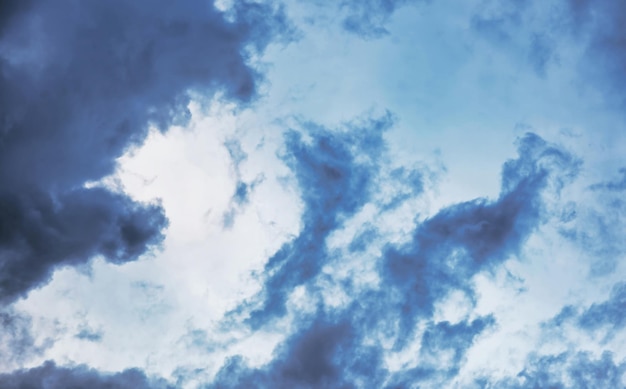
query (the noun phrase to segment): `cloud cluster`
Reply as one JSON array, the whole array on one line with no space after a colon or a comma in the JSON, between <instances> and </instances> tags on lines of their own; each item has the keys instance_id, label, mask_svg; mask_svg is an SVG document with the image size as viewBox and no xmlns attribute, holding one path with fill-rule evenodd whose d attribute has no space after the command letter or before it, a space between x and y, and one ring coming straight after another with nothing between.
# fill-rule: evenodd
<instances>
[{"instance_id":1,"label":"cloud cluster","mask_svg":"<svg viewBox=\"0 0 626 389\"><path fill-rule=\"evenodd\" d=\"M377 387L407 387L419 382L431 385L444 385L456 376L468 350L479 335L496 324L493 316L466 317L457 322L435 321L435 307L452 292L459 291L475 301L472 277L481 272L494 270L506 260L517 254L528 237L547 217L542 196L554 196L579 173L580 161L557 145L550 144L534 134L528 134L518 140L519 158L508 161L503 167L501 195L495 200L478 199L446 207L416 226L409 241L403 244L384 243L378 256L362 253L355 258L328 250L328 238L365 205L373 201L374 182L380 183L386 148L381 135L390 122L384 118L367 122L367 126L349 126L347 134L309 125L306 140L300 132L289 132L286 137L285 159L297 178L305 208L301 233L281 248L268 262L264 270L264 287L257 299L241 305L236 313L247 315L252 329L273 325L275 319L287 315L290 296L299 288L305 287L305 298L313 308L293 312L292 332L277 349L271 362L259 368L250 368L242 357L233 357L223 366L211 387L359 387L370 385ZM330 304L320 294L327 277L334 278L337 266L350 261L360 262L363 269L368 268L367 260L373 262L377 284L356 288L351 280L332 280L347 297L345 304ZM416 340L420 346L416 358L396 369L390 369L386 360L388 354L406 352ZM384 233L374 228L370 244ZM383 213L390 209L382 201L378 206Z\"/></svg>"},{"instance_id":2,"label":"cloud cluster","mask_svg":"<svg viewBox=\"0 0 626 389\"><path fill-rule=\"evenodd\" d=\"M144 373L136 369L129 369L119 373L111 374L104 374L85 366L67 367L59 367L54 362L48 361L41 366L30 369L18 370L9 374L0 374L0 378L3 388L10 389L35 388L60 389L65 388L87 388L102 389L109 388L132 389L163 389L174 388L162 380L155 380L147 378Z\"/></svg>"},{"instance_id":3,"label":"cloud cluster","mask_svg":"<svg viewBox=\"0 0 626 389\"><path fill-rule=\"evenodd\" d=\"M270 256L257 276L261 291L240 303L218 326L223 330L249 334L282 331L284 336L268 361L255 364L241 355L230 355L206 388L446 387L456 385L471 348L500 326L498 313L478 311L477 278L496 274L523 256L527 241L548 222L556 219L559 235L610 261L601 277L614 270L623 251L616 228L622 221L625 177L588 186L585 193L612 200L581 217L582 204L571 203L555 215L553 205L582 171L582 160L564 148L530 132L517 138L517 156L503 163L499 195L465 200L420 215L405 204L416 203L428 195L427 169L392 166L386 135L395 122L392 114L348 122L334 129L303 121L285 131L280 158L290 170L303 206L299 232ZM10 0L0 4L0 302L1 348L11 350L12 365L45 348L29 334L30 320L6 309L15 301L48 281L58 267L80 265L97 256L118 264L132 261L160 244L168 221L160 204L143 204L94 183L114 172L118 156L143 142L151 126L166 131L169 126L186 124L191 96L220 96L244 106L256 98L260 75L250 63L276 37L290 32L281 8L257 1L238 1L226 12L203 0L77 2L55 3ZM522 7L511 1L480 9L468 22L472 30L496 45L516 47L539 76L546 76L561 52L556 42L567 36L579 36L585 44L578 68L618 107L624 106L623 5L586 1L555 0L556 11L566 17L560 26L518 30L541 6L533 1ZM626 284L616 283L607 299L582 306L568 305L541 326L542 335L566 329L581 333L596 346L595 352L570 347L522 356L523 368L510 377L471 376L468 382L479 388L566 387L622 387L626 363L605 346L626 328ZM82 365L59 366L50 361L38 367L0 374L3 388L70 387L170 388L172 383L149 377L138 368L107 374ZM390 16L412 0L341 1L343 29L366 39L381 37ZM236 138L225 142L237 184L221 223L225 229L233 228L237 214L252 202L253 190L264 180L244 181L241 165L248 157ZM460 296L469 308L450 319L437 313L453 294ZM103 332L84 325L74 337L96 343L103 339ZM404 211L413 222L407 230L390 232L386 230ZM200 329L190 343L208 342ZM185 382L186 369L180 368L177 385Z\"/></svg>"},{"instance_id":4,"label":"cloud cluster","mask_svg":"<svg viewBox=\"0 0 626 389\"><path fill-rule=\"evenodd\" d=\"M48 280L55 266L83 263L96 255L117 263L132 260L161 241L167 220L160 205L136 203L124 195L86 185L113 173L118 158L130 147L141 144L151 125L164 131L172 125L185 123L189 115L187 109L192 91L208 96L216 93L244 104L254 98L259 75L249 64L252 55L262 50L278 34L287 33L286 23L281 11L270 5L247 1L239 2L226 15L206 1L188 0L174 3L167 1L152 2L92 1L55 4L45 2L11 1L2 3L0 26L0 265L0 301L8 304Z\"/></svg>"}]
</instances>

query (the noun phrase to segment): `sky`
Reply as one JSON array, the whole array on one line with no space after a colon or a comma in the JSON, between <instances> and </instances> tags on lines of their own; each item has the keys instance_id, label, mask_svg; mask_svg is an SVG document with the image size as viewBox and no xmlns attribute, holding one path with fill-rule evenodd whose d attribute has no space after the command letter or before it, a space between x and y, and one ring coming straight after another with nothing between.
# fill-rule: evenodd
<instances>
[{"instance_id":1,"label":"sky","mask_svg":"<svg viewBox=\"0 0 626 389\"><path fill-rule=\"evenodd\" d=\"M626 63L626 2L581 0L215 0L60 1L3 0L0 7L0 388L159 388L626 388Z\"/></svg>"}]
</instances>

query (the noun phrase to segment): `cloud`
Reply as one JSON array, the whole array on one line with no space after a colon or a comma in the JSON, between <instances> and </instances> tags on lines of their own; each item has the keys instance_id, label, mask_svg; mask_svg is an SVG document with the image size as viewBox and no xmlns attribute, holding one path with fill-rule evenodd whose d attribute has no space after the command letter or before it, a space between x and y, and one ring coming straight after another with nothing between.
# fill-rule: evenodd
<instances>
[{"instance_id":1,"label":"cloud","mask_svg":"<svg viewBox=\"0 0 626 389\"><path fill-rule=\"evenodd\" d=\"M30 369L19 370L6 374L0 374L0 382L2 382L3 388L10 389L35 388L59 389L72 388L86 388L103 389L107 388L134 389L157 389L174 388L162 380L148 378L144 373L136 369L129 369L120 373L110 374L101 373L82 365L71 367L59 367L53 361L48 361L41 366Z\"/></svg>"},{"instance_id":2,"label":"cloud","mask_svg":"<svg viewBox=\"0 0 626 389\"><path fill-rule=\"evenodd\" d=\"M8 304L48 280L55 266L86 262L91 256L102 255L116 263L132 260L160 242L167 223L160 205L136 203L121 195L85 185L113 173L117 160L128 148L142 143L152 125L164 131L171 125L183 124L190 118L187 109L191 93L201 93L209 97L216 93L245 105L255 97L260 76L249 64L253 55L263 50L274 37L289 34L283 12L269 5L246 1L238 2L225 16L209 2L188 0L180 2L86 2L56 4L41 2L3 2L0 23L0 193L0 265L3 269L0 281L0 301Z\"/></svg>"},{"instance_id":3,"label":"cloud","mask_svg":"<svg viewBox=\"0 0 626 389\"><path fill-rule=\"evenodd\" d=\"M626 6L621 2L601 2L586 0L531 1L521 2L516 0L500 1L483 0L479 4L471 22L472 29L502 50L526 62L542 77L546 76L551 64L559 71L572 69L578 72L576 83L599 90L604 96L604 104L609 107L620 109L626 104L626 96L624 92L626 81L623 70L626 64L625 44L623 40L623 26L626 22Z\"/></svg>"},{"instance_id":4,"label":"cloud","mask_svg":"<svg viewBox=\"0 0 626 389\"><path fill-rule=\"evenodd\" d=\"M420 349L420 363L416 366L398 372L392 373L387 383L387 388L400 388L409 387L419 382L431 386L441 386L456 376L468 350L473 344L476 337L489 327L495 324L494 317L482 317L471 321L463 321L455 324L445 321L437 323L431 323L425 331L421 338Z\"/></svg>"},{"instance_id":5,"label":"cloud","mask_svg":"<svg viewBox=\"0 0 626 389\"><path fill-rule=\"evenodd\" d=\"M304 124L305 134L311 138L307 142L302 133L294 130L288 131L285 136L285 150L282 157L295 175L304 205L301 233L293 240L287 243L269 259L264 269L265 285L259 308L251 313L250 322L254 327L259 326L269 318L282 316L286 313L285 303L293 288L303 285L317 276L328 259L325 247L325 242L330 233L338 227L344 219L353 215L369 200L378 160L383 149L382 133L392 125L392 116L388 114L380 118L368 120L363 123L347 123L347 131L332 131L309 122Z\"/></svg>"},{"instance_id":6,"label":"cloud","mask_svg":"<svg viewBox=\"0 0 626 389\"><path fill-rule=\"evenodd\" d=\"M619 172L622 178L618 180L609 181L597 183L590 186L590 189L595 190L604 190L612 192L620 192L626 189L626 168L619 168Z\"/></svg>"},{"instance_id":7,"label":"cloud","mask_svg":"<svg viewBox=\"0 0 626 389\"><path fill-rule=\"evenodd\" d=\"M536 5L542 3L522 2L514 0L495 2L489 0L480 2L476 12L472 17L470 23L473 31L503 51L518 57L532 68L537 75L544 77L547 71L548 65L558 61L558 48L555 42L556 28L546 28L555 24L544 20L545 9L540 9ZM539 20L545 23L535 23Z\"/></svg>"},{"instance_id":8,"label":"cloud","mask_svg":"<svg viewBox=\"0 0 626 389\"><path fill-rule=\"evenodd\" d=\"M481 388L503 388L507 389L522 388L553 388L557 389L566 388L614 388L623 387L622 378L626 370L626 363L615 363L613 356L610 352L605 352L598 358L587 352L567 352L559 354L539 356L535 354L529 358L525 368L515 377L507 378L494 382L486 378L475 381Z\"/></svg>"},{"instance_id":9,"label":"cloud","mask_svg":"<svg viewBox=\"0 0 626 389\"><path fill-rule=\"evenodd\" d=\"M626 304L626 283L616 283L612 288L609 298L604 301L594 303L585 308L572 305L567 305L551 320L545 324L545 328L560 328L567 324L572 325L576 328L590 335L602 331L604 342L610 339L626 326L626 318L623 314Z\"/></svg>"},{"instance_id":10,"label":"cloud","mask_svg":"<svg viewBox=\"0 0 626 389\"><path fill-rule=\"evenodd\" d=\"M52 344L52 339L47 339L40 343L36 341L33 335L32 322L32 318L11 309L5 309L0 314L0 353L4 356L0 364L0 369L5 370L13 369L17 367L34 356L38 356L48 347Z\"/></svg>"},{"instance_id":11,"label":"cloud","mask_svg":"<svg viewBox=\"0 0 626 389\"><path fill-rule=\"evenodd\" d=\"M480 387L491 388L524 388L528 387L581 388L604 388L623 387L623 378L626 378L626 361L613 354L610 349L619 351L619 343L612 344L616 337L626 325L623 313L626 303L626 284L619 282L613 286L609 298L586 306L565 305L558 314L541 324L542 339L541 343L553 343L547 347L548 351L554 347L555 342L565 341L566 351L555 353L541 353L536 351L527 356L524 366L515 376L497 380L484 377L478 380Z\"/></svg>"},{"instance_id":12,"label":"cloud","mask_svg":"<svg viewBox=\"0 0 626 389\"><path fill-rule=\"evenodd\" d=\"M263 290L259 295L240 306L237 313L249 318L250 329L272 330L271 324L288 313L290 295L304 285L304 298L313 307L293 312L286 336L274 351L269 362L254 366L242 356L234 355L224 363L212 382L205 382L208 388L250 387L269 388L349 387L403 387L419 383L443 387L457 376L469 349L481 335L498 324L493 316L463 317L458 322L436 321L433 307L454 291L460 291L473 298L472 275L495 269L507 259L515 255L531 233L545 220L544 197L556 195L578 172L580 161L559 147L529 133L518 140L518 156L503 165L501 194L496 200L478 199L450 206L417 223L407 243L384 243L382 251L370 253L356 251L357 263L362 267L372 260L378 281L358 288L349 282L335 285L347 295L345 303L333 306L320 296L324 282L337 280L340 265L353 259L326 247L329 236L339 231L367 205L382 199L376 208L382 213L398 211L377 193L382 190L380 171L391 172L389 176L407 180L407 186L415 189L410 195L420 196L425 182L421 175L381 167L387 163L384 133L393 123L391 115L351 122L334 131L309 123L286 133L284 148L280 155L292 171L303 201L302 226L300 234L280 248L268 261L261 276ZM29 382L43 376L92 384L115 382L120 387L133 377L136 387L156 385L138 370L115 374L98 373L85 367L58 367L49 363L35 369L18 371L5 376L17 382ZM413 352L409 346L417 342L418 348L407 362L392 366L388 363L390 355ZM359 243L366 247L384 234L373 219L370 224L375 238ZM371 214L374 219L382 216L378 211ZM181 370L179 379L184 381L186 373ZM349 247L353 239L343 242Z\"/></svg>"},{"instance_id":13,"label":"cloud","mask_svg":"<svg viewBox=\"0 0 626 389\"><path fill-rule=\"evenodd\" d=\"M582 59L583 70L583 76L596 83L599 88L604 92L609 106L623 108L626 103L626 95L624 91L626 80L623 70L626 66L626 45L623 39L623 27L626 22L626 5L622 2L597 2L585 0L565 0L571 31L578 41L582 40L586 43L584 55Z\"/></svg>"},{"instance_id":14,"label":"cloud","mask_svg":"<svg viewBox=\"0 0 626 389\"><path fill-rule=\"evenodd\" d=\"M384 378L380 349L362 344L366 337L365 327L357 326L351 313L361 316L363 312L349 310L344 312L334 313L318 312L313 319L299 321L298 331L288 338L275 352L273 360L265 366L258 368L249 368L243 359L237 356L228 360L218 373L214 381L208 388L227 388L246 387L269 388L307 388L367 386L380 387Z\"/></svg>"},{"instance_id":15,"label":"cloud","mask_svg":"<svg viewBox=\"0 0 626 389\"><path fill-rule=\"evenodd\" d=\"M621 283L614 286L610 298L604 303L594 304L581 314L578 320L578 325L587 330L595 330L603 326L610 326L612 331L620 329L626 326L626 318L623 314L626 304L626 283Z\"/></svg>"},{"instance_id":16,"label":"cloud","mask_svg":"<svg viewBox=\"0 0 626 389\"><path fill-rule=\"evenodd\" d=\"M2 260L3 271L0 278L3 301L10 300L47 281L54 266L78 264L100 254L113 263L122 263L133 259L161 240L160 233L167 223L159 205L143 205L135 203L126 196L115 194L103 189L95 188L83 190L79 189L58 195L53 200L47 195L22 192L20 198L6 194L0 198L1 241L4 249Z\"/></svg>"},{"instance_id":17,"label":"cloud","mask_svg":"<svg viewBox=\"0 0 626 389\"><path fill-rule=\"evenodd\" d=\"M345 0L340 3L341 7L347 10L348 14L342 21L342 25L345 30L366 39L378 38L389 33L385 27L390 18L397 9L414 1L415 0L367 0L363 1L355 0Z\"/></svg>"},{"instance_id":18,"label":"cloud","mask_svg":"<svg viewBox=\"0 0 626 389\"><path fill-rule=\"evenodd\" d=\"M242 177L241 166L248 156L243 150L240 143L237 139L230 139L223 143L228 152L232 162L232 168L236 181L235 191L231 198L228 208L224 213L223 218L223 224L224 228L232 228L236 217L248 203L251 195L255 188L263 181L264 177L262 174L258 176L251 182L245 182Z\"/></svg>"},{"instance_id":19,"label":"cloud","mask_svg":"<svg viewBox=\"0 0 626 389\"><path fill-rule=\"evenodd\" d=\"M385 145L380 136L390 122L386 120L370 120L369 126L348 126L349 133L331 132L324 128L308 126L308 140L299 132L288 132L284 157L296 176L305 206L301 233L270 258L264 270L264 288L260 296L261 309L250 300L239 307L237 314L248 314L252 329L272 325L273 319L287 315L287 299L299 286L305 286L303 299L312 307L294 311L291 332L274 352L272 360L261 367L251 367L242 356L234 356L221 368L212 387L362 387L405 387L420 382L438 386L444 385L457 375L467 352L480 334L497 325L494 316L466 317L455 323L435 320L435 305L454 291L461 291L474 301L472 277L480 272L492 270L519 252L524 242L547 217L543 196L556 196L564 186L575 178L580 168L580 161L560 147L529 133L518 140L518 158L507 161L503 166L501 194L496 200L478 199L446 207L416 225L409 243L399 244L389 243L374 257L361 252L379 232L375 223L370 224L370 241L359 240L356 249L360 268L367 268L366 261L372 261L379 282L356 288L352 279L341 282L335 277L339 267L352 259L325 249L326 239L367 203L376 198L371 183L380 179L377 175L385 161ZM347 301L340 305L329 304L322 296L326 278L332 279ZM420 346L412 359L391 369L385 359L390 355L409 352L417 340ZM381 212L393 212L384 200L379 204ZM410 181L412 186L423 186L422 179ZM354 239L345 243L355 250Z\"/></svg>"},{"instance_id":20,"label":"cloud","mask_svg":"<svg viewBox=\"0 0 626 389\"><path fill-rule=\"evenodd\" d=\"M615 179L609 179L594 183L586 188L584 201L570 202L563 209L562 223L559 228L560 234L580 248L581 252L588 254L591 274L595 276L607 276L614 272L619 264L621 257L626 250L626 246L621 238L626 219L626 204L623 198L622 193L626 187L626 177ZM622 176L626 175L626 170L622 168L618 170Z\"/></svg>"},{"instance_id":21,"label":"cloud","mask_svg":"<svg viewBox=\"0 0 626 389\"><path fill-rule=\"evenodd\" d=\"M497 200L477 199L445 208L419 225L415 230L412 241L404 247L388 247L380 264L380 272L389 304L395 304L395 318L401 322L402 334L399 338L400 345L410 336L417 317L430 317L433 313L435 302L446 296L449 291L457 289L472 295L470 281L477 272L491 269L518 252L523 243L541 222L543 209L542 192L551 186L557 191L577 174L581 162L557 146L548 143L536 135L529 133L518 140L519 158L506 162L503 168L501 193Z\"/></svg>"}]
</instances>

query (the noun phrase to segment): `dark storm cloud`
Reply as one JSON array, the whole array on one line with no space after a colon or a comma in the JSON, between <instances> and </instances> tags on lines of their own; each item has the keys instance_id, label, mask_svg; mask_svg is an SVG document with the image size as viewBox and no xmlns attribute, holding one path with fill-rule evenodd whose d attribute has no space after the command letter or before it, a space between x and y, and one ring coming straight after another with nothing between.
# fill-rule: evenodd
<instances>
[{"instance_id":1,"label":"dark storm cloud","mask_svg":"<svg viewBox=\"0 0 626 389\"><path fill-rule=\"evenodd\" d=\"M59 264L70 265L81 263L96 255L102 255L111 262L120 263L134 259L150 246L159 242L161 229L167 224L160 207L156 205L139 205L123 195L114 194L103 189L77 189L57 195L53 198L49 193L38 193L20 192L21 198L12 193L0 195L0 243L3 249L0 283L3 299L9 300L48 280L53 268Z\"/></svg>"},{"instance_id":2,"label":"dark storm cloud","mask_svg":"<svg viewBox=\"0 0 626 389\"><path fill-rule=\"evenodd\" d=\"M282 157L295 174L305 207L302 219L302 231L294 240L286 244L268 260L264 270L266 277L263 295L260 308L252 313L250 319L253 326L261 325L269 318L276 316L281 317L285 312L285 303L288 296L295 287L305 284L317 276L328 259L325 247L325 241L329 234L339 226L342 220L352 215L368 202L378 166L378 161L383 149L382 133L392 124L391 115L358 124L354 123L347 125L349 131L332 131L310 123L305 124L306 134L312 138L308 142L299 131L286 132L285 151Z\"/></svg>"},{"instance_id":3,"label":"dark storm cloud","mask_svg":"<svg viewBox=\"0 0 626 389\"><path fill-rule=\"evenodd\" d=\"M54 362L48 361L39 367L15 371L7 374L0 374L0 380L3 389L28 389L35 388L58 389L82 388L99 389L117 388L122 389L159 389L174 388L168 385L165 381L147 378L144 373L136 369L130 369L116 374L105 374L81 365L76 367L68 368L56 366Z\"/></svg>"},{"instance_id":4,"label":"dark storm cloud","mask_svg":"<svg viewBox=\"0 0 626 389\"><path fill-rule=\"evenodd\" d=\"M197 0L161 1L131 1L2 2L0 12L0 301L9 303L49 279L52 271L57 265L81 263L99 254L116 263L132 260L160 241L167 221L160 206L137 204L127 198L96 188L86 189L84 183L98 180L114 171L116 160L128 147L140 144L145 138L150 124L164 131L172 124L182 124L190 117L187 108L189 92L212 95L216 92L241 103L247 103L255 96L258 74L247 65L250 53L262 50L274 36L288 32L282 13L267 5L239 0L227 16L215 9L211 2Z\"/></svg>"}]
</instances>

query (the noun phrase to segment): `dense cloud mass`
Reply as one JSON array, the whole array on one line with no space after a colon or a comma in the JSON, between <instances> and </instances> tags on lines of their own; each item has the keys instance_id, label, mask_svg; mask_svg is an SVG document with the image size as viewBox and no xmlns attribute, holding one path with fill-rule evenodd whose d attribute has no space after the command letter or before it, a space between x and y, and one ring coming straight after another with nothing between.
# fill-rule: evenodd
<instances>
[{"instance_id":1,"label":"dense cloud mass","mask_svg":"<svg viewBox=\"0 0 626 389\"><path fill-rule=\"evenodd\" d=\"M345 132L334 132L311 123L304 124L311 139L310 142L305 141L301 133L294 130L287 132L285 142L286 151L282 157L295 174L305 207L302 223L302 230L296 239L286 244L267 261L264 273L268 275L259 308L252 312L250 319L255 327L262 325L268 318L285 315L285 303L293 288L303 285L317 276L328 259L325 247L325 239L341 224L341 220L354 215L370 198L371 186L376 173L379 159L383 150L383 133L392 123L391 115L388 114L378 119L373 119L361 124L350 124Z\"/></svg>"},{"instance_id":2,"label":"dense cloud mass","mask_svg":"<svg viewBox=\"0 0 626 389\"><path fill-rule=\"evenodd\" d=\"M47 280L56 265L82 263L97 254L117 263L132 260L160 241L167 221L159 204L141 204L101 188L85 188L86 183L96 181L113 172L118 157L131 146L141 144L151 124L165 131L172 124L184 124L188 118L187 106L191 93L220 93L227 98L246 103L255 96L258 73L247 65L252 52L262 50L275 34L287 31L282 16L269 5L239 1L227 16L207 2L191 0L180 2L66 2L62 3L9 1L2 4L0 27L0 248L0 300L9 303Z\"/></svg>"},{"instance_id":3,"label":"dense cloud mass","mask_svg":"<svg viewBox=\"0 0 626 389\"><path fill-rule=\"evenodd\" d=\"M125 389L161 389L174 388L162 380L152 380L146 377L144 373L136 369L131 369L115 374L104 374L84 366L79 366L71 368L57 366L54 362L49 361L39 367L16 371L10 374L0 374L0 378L3 388L10 389L44 388L49 389L91 388L96 389L116 388Z\"/></svg>"}]
</instances>

